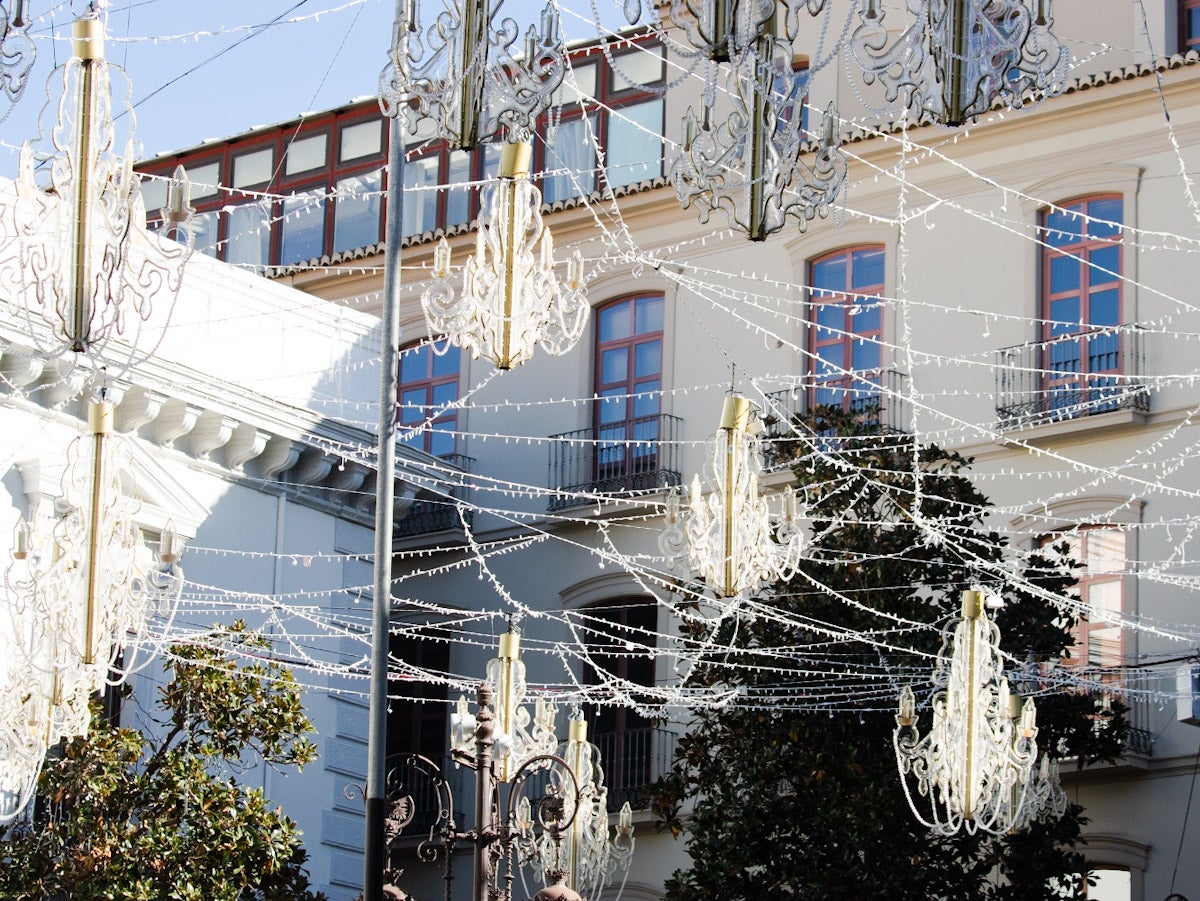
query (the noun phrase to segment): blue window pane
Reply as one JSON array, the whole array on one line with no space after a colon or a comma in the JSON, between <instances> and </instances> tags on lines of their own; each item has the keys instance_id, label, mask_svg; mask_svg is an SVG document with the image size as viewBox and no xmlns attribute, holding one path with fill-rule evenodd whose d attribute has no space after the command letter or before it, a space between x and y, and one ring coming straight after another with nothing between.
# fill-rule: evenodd
<instances>
[{"instance_id":1,"label":"blue window pane","mask_svg":"<svg viewBox=\"0 0 1200 901\"><path fill-rule=\"evenodd\" d=\"M606 307L600 311L599 322L599 341L604 342L630 337L630 304L626 302Z\"/></svg>"},{"instance_id":2,"label":"blue window pane","mask_svg":"<svg viewBox=\"0 0 1200 901\"><path fill-rule=\"evenodd\" d=\"M358 176L342 179L337 182L334 212L334 252L340 252L366 247L378 242L380 238L382 195L382 171L377 171Z\"/></svg>"},{"instance_id":3,"label":"blue window pane","mask_svg":"<svg viewBox=\"0 0 1200 901\"><path fill-rule=\"evenodd\" d=\"M622 422L627 418L626 413L627 400L624 388L602 393L603 400L599 404L599 419L602 424L617 422Z\"/></svg>"},{"instance_id":4,"label":"blue window pane","mask_svg":"<svg viewBox=\"0 0 1200 901\"><path fill-rule=\"evenodd\" d=\"M401 397L401 422L406 424L422 421L426 416L425 410L426 392L424 387L417 389L403 391Z\"/></svg>"},{"instance_id":5,"label":"blue window pane","mask_svg":"<svg viewBox=\"0 0 1200 901\"><path fill-rule=\"evenodd\" d=\"M1056 335L1079 330L1081 325L1079 297L1075 296L1053 301L1050 306L1051 334Z\"/></svg>"},{"instance_id":6,"label":"blue window pane","mask_svg":"<svg viewBox=\"0 0 1200 901\"><path fill-rule=\"evenodd\" d=\"M1114 333L1097 336L1090 339L1088 345L1088 368L1090 372L1119 371L1120 367L1119 354L1120 339L1118 335Z\"/></svg>"},{"instance_id":7,"label":"blue window pane","mask_svg":"<svg viewBox=\"0 0 1200 901\"><path fill-rule=\"evenodd\" d=\"M634 326L636 334L646 334L652 332L662 331L664 327L664 299L660 296L639 297L636 301Z\"/></svg>"},{"instance_id":8,"label":"blue window pane","mask_svg":"<svg viewBox=\"0 0 1200 901\"><path fill-rule=\"evenodd\" d=\"M1089 312L1090 324L1097 327L1111 326L1119 324L1119 312L1120 304L1119 291L1115 288L1093 293L1090 297Z\"/></svg>"},{"instance_id":9,"label":"blue window pane","mask_svg":"<svg viewBox=\"0 0 1200 901\"><path fill-rule=\"evenodd\" d=\"M455 427L453 422L433 424L429 433L428 452L439 457L447 456L454 453L455 436L451 430Z\"/></svg>"},{"instance_id":10,"label":"blue window pane","mask_svg":"<svg viewBox=\"0 0 1200 901\"><path fill-rule=\"evenodd\" d=\"M611 384L615 382L624 382L628 376L628 352L626 348L622 347L610 350L602 352L601 371L601 383L606 384Z\"/></svg>"},{"instance_id":11,"label":"blue window pane","mask_svg":"<svg viewBox=\"0 0 1200 901\"><path fill-rule=\"evenodd\" d=\"M427 379L429 371L429 346L422 344L404 350L401 354L400 380L403 383Z\"/></svg>"},{"instance_id":12,"label":"blue window pane","mask_svg":"<svg viewBox=\"0 0 1200 901\"><path fill-rule=\"evenodd\" d=\"M813 287L819 289L838 292L844 291L847 286L847 260L845 255L841 254L831 258L815 262L812 267L813 271Z\"/></svg>"},{"instance_id":13,"label":"blue window pane","mask_svg":"<svg viewBox=\"0 0 1200 901\"><path fill-rule=\"evenodd\" d=\"M1056 373L1071 373L1078 372L1081 356L1080 341L1060 341L1049 346L1049 368Z\"/></svg>"},{"instance_id":14,"label":"blue window pane","mask_svg":"<svg viewBox=\"0 0 1200 901\"><path fill-rule=\"evenodd\" d=\"M854 332L861 334L877 332L880 328L881 316L881 311L879 303L872 299L862 299L854 303L859 312L851 316L851 327Z\"/></svg>"},{"instance_id":15,"label":"blue window pane","mask_svg":"<svg viewBox=\"0 0 1200 901\"><path fill-rule=\"evenodd\" d=\"M282 241L280 264L287 265L318 259L324 251L326 199L323 191L317 190L295 194L283 200L283 218L281 223Z\"/></svg>"},{"instance_id":16,"label":"blue window pane","mask_svg":"<svg viewBox=\"0 0 1200 901\"><path fill-rule=\"evenodd\" d=\"M457 385L450 382L434 385L432 391L432 402L435 408L444 408L448 405L453 403L457 398Z\"/></svg>"},{"instance_id":17,"label":"blue window pane","mask_svg":"<svg viewBox=\"0 0 1200 901\"><path fill-rule=\"evenodd\" d=\"M845 349L843 344L839 343L818 348L817 352L819 364L818 374L841 373L845 368Z\"/></svg>"},{"instance_id":18,"label":"blue window pane","mask_svg":"<svg viewBox=\"0 0 1200 901\"><path fill-rule=\"evenodd\" d=\"M845 331L846 306L838 302L826 302L817 305L817 321L818 327L839 332Z\"/></svg>"},{"instance_id":19,"label":"blue window pane","mask_svg":"<svg viewBox=\"0 0 1200 901\"><path fill-rule=\"evenodd\" d=\"M460 348L452 345L447 346L447 342L442 342L433 347L432 360L432 374L434 378L445 377L459 372L460 366ZM438 352L445 349L444 353Z\"/></svg>"},{"instance_id":20,"label":"blue window pane","mask_svg":"<svg viewBox=\"0 0 1200 901\"><path fill-rule=\"evenodd\" d=\"M1121 232L1119 227L1123 220L1123 201L1119 198L1108 198L1090 202L1088 206L1088 214L1092 220L1088 225L1088 232L1092 238L1109 238L1118 236Z\"/></svg>"},{"instance_id":21,"label":"blue window pane","mask_svg":"<svg viewBox=\"0 0 1200 901\"><path fill-rule=\"evenodd\" d=\"M1078 241L1080 233L1080 220L1078 216L1066 209L1049 211L1045 218L1045 233L1043 238L1051 247L1059 247ZM1077 211L1078 206L1069 208Z\"/></svg>"},{"instance_id":22,"label":"blue window pane","mask_svg":"<svg viewBox=\"0 0 1200 901\"><path fill-rule=\"evenodd\" d=\"M1059 255L1050 260L1050 292L1057 293L1079 290L1081 281L1080 262L1076 257Z\"/></svg>"},{"instance_id":23,"label":"blue window pane","mask_svg":"<svg viewBox=\"0 0 1200 901\"><path fill-rule=\"evenodd\" d=\"M880 348L878 342L860 339L855 339L852 344L852 368L856 371L873 370L879 368L880 358Z\"/></svg>"},{"instance_id":24,"label":"blue window pane","mask_svg":"<svg viewBox=\"0 0 1200 901\"><path fill-rule=\"evenodd\" d=\"M661 341L647 341L637 344L635 348L635 378L642 379L648 376L660 374L661 368Z\"/></svg>"},{"instance_id":25,"label":"blue window pane","mask_svg":"<svg viewBox=\"0 0 1200 901\"><path fill-rule=\"evenodd\" d=\"M1113 281L1120 275L1120 246L1115 245L1092 250L1089 256L1089 262L1093 268L1089 274L1090 282L1095 285Z\"/></svg>"},{"instance_id":26,"label":"blue window pane","mask_svg":"<svg viewBox=\"0 0 1200 901\"><path fill-rule=\"evenodd\" d=\"M654 178L662 174L663 144L663 100L657 99L613 110L609 114L609 133L607 147L607 175L609 183L614 188Z\"/></svg>"},{"instance_id":27,"label":"blue window pane","mask_svg":"<svg viewBox=\"0 0 1200 901\"><path fill-rule=\"evenodd\" d=\"M855 251L853 255L853 275L852 288L856 290L884 284L884 251L880 248Z\"/></svg>"},{"instance_id":28,"label":"blue window pane","mask_svg":"<svg viewBox=\"0 0 1200 901\"><path fill-rule=\"evenodd\" d=\"M638 392L633 399L634 403L633 416L637 418L657 415L660 409L660 400L661 396L659 393L660 383L656 380L637 385Z\"/></svg>"}]
</instances>

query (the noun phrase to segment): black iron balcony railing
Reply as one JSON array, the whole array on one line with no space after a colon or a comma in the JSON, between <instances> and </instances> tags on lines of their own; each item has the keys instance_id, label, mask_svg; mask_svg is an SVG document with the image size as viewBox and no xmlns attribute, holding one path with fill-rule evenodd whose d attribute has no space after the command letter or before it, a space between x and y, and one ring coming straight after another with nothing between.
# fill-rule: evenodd
<instances>
[{"instance_id":1,"label":"black iron balcony railing","mask_svg":"<svg viewBox=\"0 0 1200 901\"><path fill-rule=\"evenodd\" d=\"M395 523L396 536L413 536L463 528L459 512L460 505L469 526L473 518L471 507L471 490L469 475L475 462L473 458L458 454L447 454L439 458L455 469L448 470L441 486L443 490L436 495L418 495L409 511Z\"/></svg>"},{"instance_id":2,"label":"black iron balcony railing","mask_svg":"<svg viewBox=\"0 0 1200 901\"><path fill-rule=\"evenodd\" d=\"M678 440L682 421L673 415L656 414L572 431L550 436L549 486L552 492L549 503L551 510L587 503L597 495L618 495L652 491L680 484Z\"/></svg>"},{"instance_id":3,"label":"black iron balcony railing","mask_svg":"<svg viewBox=\"0 0 1200 901\"><path fill-rule=\"evenodd\" d=\"M669 770L673 758L677 737L674 733L658 728L649 727L594 735L591 739L599 750L605 783L608 788L608 805L610 812L618 810L627 800L633 809L646 809L650 803L647 788Z\"/></svg>"},{"instance_id":4,"label":"black iron balcony railing","mask_svg":"<svg viewBox=\"0 0 1200 901\"><path fill-rule=\"evenodd\" d=\"M996 410L1001 430L1068 420L1120 410L1149 411L1149 388L1144 379L1145 332L1135 325L1106 329L1097 329L1060 336L1044 342L1036 342L1005 348L996 352Z\"/></svg>"},{"instance_id":5,"label":"black iron balcony railing","mask_svg":"<svg viewBox=\"0 0 1200 901\"><path fill-rule=\"evenodd\" d=\"M787 424L799 417L806 415L817 406L826 405L863 413L864 425L877 425L883 432L897 434L907 432L911 406L904 398L904 388L907 378L906 374L890 369L851 373L836 380L820 379L812 375L800 378L794 386L766 394L767 408L764 412L775 420L769 431L770 437L782 437L792 433Z\"/></svg>"}]
</instances>

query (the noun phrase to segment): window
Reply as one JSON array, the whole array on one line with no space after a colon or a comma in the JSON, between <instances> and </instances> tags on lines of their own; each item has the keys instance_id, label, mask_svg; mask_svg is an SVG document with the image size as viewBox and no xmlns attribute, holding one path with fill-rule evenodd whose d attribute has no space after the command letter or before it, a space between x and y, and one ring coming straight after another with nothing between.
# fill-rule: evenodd
<instances>
[{"instance_id":1,"label":"window","mask_svg":"<svg viewBox=\"0 0 1200 901\"><path fill-rule=\"evenodd\" d=\"M446 687L415 676L404 678L389 674L389 707L387 721L387 754L418 753L438 763L445 753L447 737L447 722ZM393 661L400 663L402 672L415 670L444 674L449 671L449 642L435 628L403 626L389 638L389 653ZM397 663L392 663L388 670L394 670Z\"/></svg>"},{"instance_id":2,"label":"window","mask_svg":"<svg viewBox=\"0 0 1200 901\"><path fill-rule=\"evenodd\" d=\"M453 405L458 398L458 381L460 361L460 349L445 342L441 344L418 343L401 350L398 415L402 441L411 447L441 457L453 456L456 446L457 410Z\"/></svg>"},{"instance_id":3,"label":"window","mask_svg":"<svg viewBox=\"0 0 1200 901\"><path fill-rule=\"evenodd\" d=\"M812 325L809 343L809 371L812 378L810 404L836 406L848 411L859 408L880 398L882 313L878 298L884 290L885 249L878 245L866 245L826 254L812 261L810 275L812 291Z\"/></svg>"},{"instance_id":4,"label":"window","mask_svg":"<svg viewBox=\"0 0 1200 901\"><path fill-rule=\"evenodd\" d=\"M548 173L543 178L541 188L544 202L548 204L573 197L590 195L596 187L596 155L593 143L597 125L596 116L566 120L546 132L543 170Z\"/></svg>"},{"instance_id":5,"label":"window","mask_svg":"<svg viewBox=\"0 0 1200 901\"><path fill-rule=\"evenodd\" d=\"M263 200L229 207L227 211L227 245L225 249L225 259L232 264L254 267L269 265L271 230L271 201Z\"/></svg>"},{"instance_id":6,"label":"window","mask_svg":"<svg viewBox=\"0 0 1200 901\"><path fill-rule=\"evenodd\" d=\"M327 136L323 134L316 134L311 136L295 138L285 149L285 175L289 176L313 170L327 166Z\"/></svg>"},{"instance_id":7,"label":"window","mask_svg":"<svg viewBox=\"0 0 1200 901\"><path fill-rule=\"evenodd\" d=\"M234 156L232 165L233 173L232 183L234 188L244 188L254 185L265 184L271 181L274 173L273 168L274 155L273 146Z\"/></svg>"},{"instance_id":8,"label":"window","mask_svg":"<svg viewBox=\"0 0 1200 901\"><path fill-rule=\"evenodd\" d=\"M1117 329L1122 320L1122 242L1123 201L1119 196L1099 196L1080 199L1041 213L1042 268L1041 305L1043 360L1042 394L1045 410L1070 415L1104 412L1121 405L1123 361L1121 332Z\"/></svg>"},{"instance_id":9,"label":"window","mask_svg":"<svg viewBox=\"0 0 1200 901\"><path fill-rule=\"evenodd\" d=\"M584 638L587 645L590 663L584 674L585 682L593 686L616 680L622 691L630 692L630 685L651 687L656 684L654 654L631 652L630 647L653 648L657 631L657 605L643 597L617 600L586 608ZM590 739L599 749L606 782L610 809L617 809L627 800L635 807L645 807L641 792L657 775L653 770L655 743L660 736L650 720L624 704L600 705L588 711Z\"/></svg>"},{"instance_id":10,"label":"window","mask_svg":"<svg viewBox=\"0 0 1200 901\"><path fill-rule=\"evenodd\" d=\"M1124 647L1118 619L1124 608L1124 575L1127 568L1125 534L1121 529L1113 527L1089 526L1049 539L1045 542L1056 546L1066 543L1069 557L1076 562L1075 576L1077 581L1072 593L1090 613L1080 618L1075 631L1075 650L1069 662L1090 667L1119 667L1124 661Z\"/></svg>"},{"instance_id":11,"label":"window","mask_svg":"<svg viewBox=\"0 0 1200 901\"><path fill-rule=\"evenodd\" d=\"M289 265L319 258L323 253L325 229L326 196L324 189L319 188L295 193L283 200L282 207L280 265Z\"/></svg>"},{"instance_id":12,"label":"window","mask_svg":"<svg viewBox=\"0 0 1200 901\"><path fill-rule=\"evenodd\" d=\"M382 136L382 122L378 119L342 126L339 160L345 162L381 154L383 149Z\"/></svg>"},{"instance_id":13,"label":"window","mask_svg":"<svg viewBox=\"0 0 1200 901\"><path fill-rule=\"evenodd\" d=\"M596 441L595 467L596 491L610 491L652 487L653 475L658 467L656 442L660 439L661 379L665 304L662 294L647 294L616 301L602 307L596 312L595 389L597 397L594 422Z\"/></svg>"},{"instance_id":14,"label":"window","mask_svg":"<svg viewBox=\"0 0 1200 901\"><path fill-rule=\"evenodd\" d=\"M337 182L334 206L334 230L333 249L335 253L366 247L380 241L383 179L382 170L377 170L342 179Z\"/></svg>"},{"instance_id":15,"label":"window","mask_svg":"<svg viewBox=\"0 0 1200 901\"><path fill-rule=\"evenodd\" d=\"M1182 0L1179 11L1180 33L1180 51L1184 53L1194 49L1200 49L1200 0Z\"/></svg>"}]
</instances>

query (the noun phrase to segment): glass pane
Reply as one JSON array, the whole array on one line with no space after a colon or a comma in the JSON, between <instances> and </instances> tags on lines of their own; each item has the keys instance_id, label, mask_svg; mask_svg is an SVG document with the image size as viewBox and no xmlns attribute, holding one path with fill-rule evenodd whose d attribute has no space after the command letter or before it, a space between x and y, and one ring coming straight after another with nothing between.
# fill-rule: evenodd
<instances>
[{"instance_id":1,"label":"glass pane","mask_svg":"<svg viewBox=\"0 0 1200 901\"><path fill-rule=\"evenodd\" d=\"M640 379L650 376L657 376L661 370L661 341L647 341L637 344L635 348L635 378Z\"/></svg>"},{"instance_id":2,"label":"glass pane","mask_svg":"<svg viewBox=\"0 0 1200 901\"><path fill-rule=\"evenodd\" d=\"M812 267L813 273L813 288L839 292L846 290L847 285L847 258L845 254L840 254L815 262Z\"/></svg>"},{"instance_id":3,"label":"glass pane","mask_svg":"<svg viewBox=\"0 0 1200 901\"><path fill-rule=\"evenodd\" d=\"M470 215L470 190L464 187L460 188L449 187L446 192L446 226L468 223ZM468 152L459 150L450 152L447 184L451 186L467 184L470 180L471 157Z\"/></svg>"},{"instance_id":4,"label":"glass pane","mask_svg":"<svg viewBox=\"0 0 1200 901\"><path fill-rule=\"evenodd\" d=\"M1089 255L1089 261L1092 267L1089 273L1089 278L1092 284L1100 284L1115 280L1120 274L1120 247L1115 245L1093 249Z\"/></svg>"},{"instance_id":5,"label":"glass pane","mask_svg":"<svg viewBox=\"0 0 1200 901\"><path fill-rule=\"evenodd\" d=\"M1094 326L1111 326L1119 324L1119 312L1120 302L1119 291L1115 288L1093 293L1090 297L1089 312L1090 324Z\"/></svg>"},{"instance_id":6,"label":"glass pane","mask_svg":"<svg viewBox=\"0 0 1200 901\"><path fill-rule=\"evenodd\" d=\"M1077 331L1081 325L1080 314L1080 302L1078 296L1074 296L1050 302L1051 335L1054 335Z\"/></svg>"},{"instance_id":7,"label":"glass pane","mask_svg":"<svg viewBox=\"0 0 1200 901\"><path fill-rule=\"evenodd\" d=\"M455 451L455 437L453 430L455 426L453 422L433 424L428 435L428 452L435 456L442 457L452 455Z\"/></svg>"},{"instance_id":8,"label":"glass pane","mask_svg":"<svg viewBox=\"0 0 1200 901\"><path fill-rule=\"evenodd\" d=\"M269 264L271 233L271 201L260 201L227 208L227 233L226 260L232 264L251 266L264 266Z\"/></svg>"},{"instance_id":9,"label":"glass pane","mask_svg":"<svg viewBox=\"0 0 1200 901\"><path fill-rule=\"evenodd\" d=\"M600 311L599 322L599 342L605 342L626 338L630 337L630 310L631 302L623 302L605 307Z\"/></svg>"},{"instance_id":10,"label":"glass pane","mask_svg":"<svg viewBox=\"0 0 1200 901\"><path fill-rule=\"evenodd\" d=\"M611 110L609 117L607 152L607 175L610 186L615 188L654 178L662 174L663 144L663 101L657 98L650 101Z\"/></svg>"},{"instance_id":11,"label":"glass pane","mask_svg":"<svg viewBox=\"0 0 1200 901\"><path fill-rule=\"evenodd\" d=\"M380 153L382 149L382 121L376 120L349 125L342 128L340 134L340 141L339 159L343 162L361 157Z\"/></svg>"},{"instance_id":12,"label":"glass pane","mask_svg":"<svg viewBox=\"0 0 1200 901\"><path fill-rule=\"evenodd\" d=\"M147 212L151 213L162 208L166 202L168 187L168 178L159 176L153 177L142 173L139 188Z\"/></svg>"},{"instance_id":13,"label":"glass pane","mask_svg":"<svg viewBox=\"0 0 1200 901\"><path fill-rule=\"evenodd\" d=\"M194 249L199 252L215 258L218 254L218 215L217 210L194 214L192 221L192 226L195 237Z\"/></svg>"},{"instance_id":14,"label":"glass pane","mask_svg":"<svg viewBox=\"0 0 1200 901\"><path fill-rule=\"evenodd\" d=\"M1080 274L1081 266L1080 261L1072 256L1057 255L1050 260L1050 293L1059 293L1078 290L1081 282Z\"/></svg>"},{"instance_id":15,"label":"glass pane","mask_svg":"<svg viewBox=\"0 0 1200 901\"><path fill-rule=\"evenodd\" d=\"M599 404L599 421L603 424L624 421L626 417L626 405L625 388L601 392L602 398Z\"/></svg>"},{"instance_id":16,"label":"glass pane","mask_svg":"<svg viewBox=\"0 0 1200 901\"><path fill-rule=\"evenodd\" d=\"M184 168L191 185L191 196L193 201L217 195L220 178L220 163L214 162L203 165Z\"/></svg>"},{"instance_id":17,"label":"glass pane","mask_svg":"<svg viewBox=\"0 0 1200 901\"><path fill-rule=\"evenodd\" d=\"M820 365L818 370L819 374L840 374L845 368L845 352L844 343L839 343L822 346L817 351Z\"/></svg>"},{"instance_id":18,"label":"glass pane","mask_svg":"<svg viewBox=\"0 0 1200 901\"><path fill-rule=\"evenodd\" d=\"M619 91L634 87L657 83L663 81L663 64L662 49L659 45L646 48L639 48L613 56L613 91Z\"/></svg>"},{"instance_id":19,"label":"glass pane","mask_svg":"<svg viewBox=\"0 0 1200 901\"><path fill-rule=\"evenodd\" d=\"M324 133L293 140L285 152L285 174L290 175L328 166L326 150L327 137Z\"/></svg>"},{"instance_id":20,"label":"glass pane","mask_svg":"<svg viewBox=\"0 0 1200 901\"><path fill-rule=\"evenodd\" d=\"M403 384L427 379L429 375L429 356L430 350L428 345L422 344L402 350L401 357L400 380Z\"/></svg>"},{"instance_id":21,"label":"glass pane","mask_svg":"<svg viewBox=\"0 0 1200 901\"><path fill-rule=\"evenodd\" d=\"M885 254L882 248L855 251L853 255L853 279L851 287L857 291L877 286L882 286L884 279L884 264Z\"/></svg>"},{"instance_id":22,"label":"glass pane","mask_svg":"<svg viewBox=\"0 0 1200 901\"><path fill-rule=\"evenodd\" d=\"M628 377L628 350L624 347L603 351L601 358L601 383L607 385L619 382L624 383Z\"/></svg>"},{"instance_id":23,"label":"glass pane","mask_svg":"<svg viewBox=\"0 0 1200 901\"><path fill-rule=\"evenodd\" d=\"M1077 242L1080 234L1080 218L1069 211L1080 209L1077 205L1072 207L1060 210L1048 211L1045 217L1045 231L1044 239L1051 247L1058 247Z\"/></svg>"},{"instance_id":24,"label":"glass pane","mask_svg":"<svg viewBox=\"0 0 1200 901\"><path fill-rule=\"evenodd\" d=\"M1087 556L1086 566L1091 574L1122 572L1125 568L1125 534L1117 528L1095 528L1086 530Z\"/></svg>"},{"instance_id":25,"label":"glass pane","mask_svg":"<svg viewBox=\"0 0 1200 901\"><path fill-rule=\"evenodd\" d=\"M857 339L852 342L852 368L857 371L873 370L878 368L880 363L880 347L878 343L870 340Z\"/></svg>"},{"instance_id":26,"label":"glass pane","mask_svg":"<svg viewBox=\"0 0 1200 901\"><path fill-rule=\"evenodd\" d=\"M437 208L439 159L436 155L408 162L404 166L403 222L405 236L411 236L433 231L437 226L436 216Z\"/></svg>"},{"instance_id":27,"label":"glass pane","mask_svg":"<svg viewBox=\"0 0 1200 901\"><path fill-rule=\"evenodd\" d=\"M847 305L837 302L825 302L817 305L817 324L820 329L825 330L824 338L833 337L836 333L848 330L845 321L846 317Z\"/></svg>"},{"instance_id":28,"label":"glass pane","mask_svg":"<svg viewBox=\"0 0 1200 901\"><path fill-rule=\"evenodd\" d=\"M457 398L457 383L447 382L438 385L434 385L432 391L432 402L435 407L444 407L455 402Z\"/></svg>"},{"instance_id":29,"label":"glass pane","mask_svg":"<svg viewBox=\"0 0 1200 901\"><path fill-rule=\"evenodd\" d=\"M1088 901L1130 901L1132 894L1131 875L1129 871L1109 869L1092 869L1091 874L1095 881L1095 885L1088 887L1087 894Z\"/></svg>"},{"instance_id":30,"label":"glass pane","mask_svg":"<svg viewBox=\"0 0 1200 901\"><path fill-rule=\"evenodd\" d=\"M240 188L269 182L273 176L274 150L270 146L256 151L235 156L232 163L233 171L233 187Z\"/></svg>"},{"instance_id":31,"label":"glass pane","mask_svg":"<svg viewBox=\"0 0 1200 901\"><path fill-rule=\"evenodd\" d=\"M566 74L554 97L553 105L563 106L577 103L582 99L590 99L596 96L597 73L598 63L592 62L572 66L570 71Z\"/></svg>"},{"instance_id":32,"label":"glass pane","mask_svg":"<svg viewBox=\"0 0 1200 901\"><path fill-rule=\"evenodd\" d=\"M319 258L323 254L325 230L325 196L323 191L316 190L295 194L284 199L281 225L282 241L280 264L287 265Z\"/></svg>"},{"instance_id":33,"label":"glass pane","mask_svg":"<svg viewBox=\"0 0 1200 901\"><path fill-rule=\"evenodd\" d=\"M377 243L380 239L382 195L382 170L338 180L336 187L337 195L334 210L334 251L339 252L361 248Z\"/></svg>"},{"instance_id":34,"label":"glass pane","mask_svg":"<svg viewBox=\"0 0 1200 901\"><path fill-rule=\"evenodd\" d=\"M635 319L634 326L636 335L662 331L664 327L664 300L660 295L637 298L635 306Z\"/></svg>"},{"instance_id":35,"label":"glass pane","mask_svg":"<svg viewBox=\"0 0 1200 901\"><path fill-rule=\"evenodd\" d=\"M432 375L436 378L445 377L459 372L460 366L460 348L452 345L448 346L444 343L438 345L432 355ZM444 353L436 352L444 349Z\"/></svg>"},{"instance_id":36,"label":"glass pane","mask_svg":"<svg viewBox=\"0 0 1200 901\"><path fill-rule=\"evenodd\" d=\"M881 322L881 308L878 302L872 299L859 299L851 306L850 317L851 329L858 334L871 334L879 331Z\"/></svg>"},{"instance_id":37,"label":"glass pane","mask_svg":"<svg viewBox=\"0 0 1200 901\"><path fill-rule=\"evenodd\" d=\"M1109 198L1100 200L1091 201L1087 211L1092 220L1088 225L1088 232L1092 238L1111 238L1120 234L1119 226L1123 219L1123 201L1119 198ZM1108 226L1108 222L1115 223Z\"/></svg>"},{"instance_id":38,"label":"glass pane","mask_svg":"<svg viewBox=\"0 0 1200 901\"><path fill-rule=\"evenodd\" d=\"M566 120L547 134L543 167L543 171L557 174L543 176L542 189L544 202L549 203L591 193L595 188L596 162L592 138L594 131L594 117Z\"/></svg>"},{"instance_id":39,"label":"glass pane","mask_svg":"<svg viewBox=\"0 0 1200 901\"><path fill-rule=\"evenodd\" d=\"M661 396L659 392L660 384L659 380L652 380L637 385L637 393L633 399L633 414L635 418L646 417L656 417L660 410L660 400Z\"/></svg>"},{"instance_id":40,"label":"glass pane","mask_svg":"<svg viewBox=\"0 0 1200 901\"><path fill-rule=\"evenodd\" d=\"M401 395L401 422L407 424L422 421L425 417L426 389L422 387L403 391Z\"/></svg>"}]
</instances>

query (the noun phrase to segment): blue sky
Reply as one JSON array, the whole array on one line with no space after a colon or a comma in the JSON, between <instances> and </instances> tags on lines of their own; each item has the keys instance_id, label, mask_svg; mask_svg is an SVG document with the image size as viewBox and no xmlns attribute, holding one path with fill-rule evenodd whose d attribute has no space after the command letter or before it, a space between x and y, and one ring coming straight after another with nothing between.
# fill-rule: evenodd
<instances>
[{"instance_id":1,"label":"blue sky","mask_svg":"<svg viewBox=\"0 0 1200 901\"><path fill-rule=\"evenodd\" d=\"M378 75L385 64L396 0L128 0L109 0L107 59L122 65L129 75L137 120L136 136L146 157L199 144L206 139L225 137L262 125L293 119L303 112L328 109L376 92ZM25 95L0 127L0 175L13 175L16 168L16 146L36 134L39 111L45 102L47 75L70 54L70 23L86 6L86 0L28 0L37 50L36 66ZM596 36L588 0L566 4L586 18L563 13L563 32L570 41ZM503 10L524 24L535 21L540 5L533 0L508 0ZM422 0L439 8L441 0ZM600 0L602 6L612 7L612 0Z\"/></svg>"}]
</instances>

